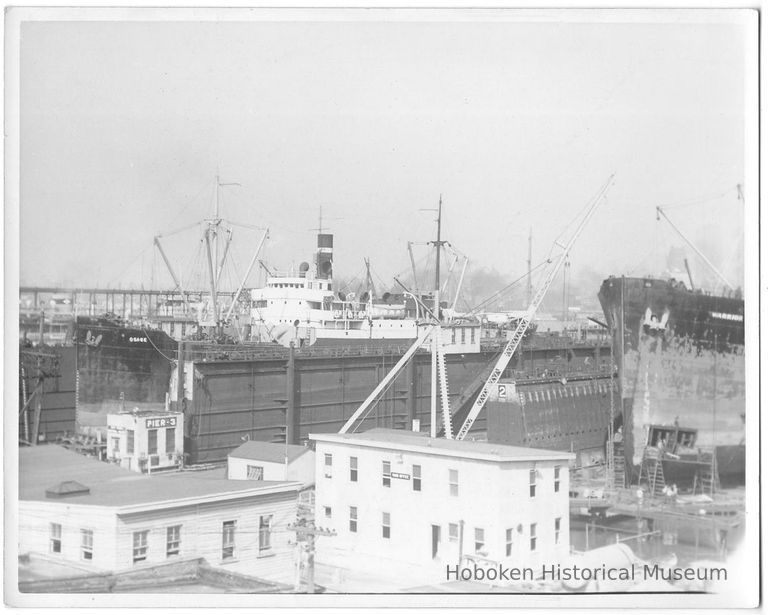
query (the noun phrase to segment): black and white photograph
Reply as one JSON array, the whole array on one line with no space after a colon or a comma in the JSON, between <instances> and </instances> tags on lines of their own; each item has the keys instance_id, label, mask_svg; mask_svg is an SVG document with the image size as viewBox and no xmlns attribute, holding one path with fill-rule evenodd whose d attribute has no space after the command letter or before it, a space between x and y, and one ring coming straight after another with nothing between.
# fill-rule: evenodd
<instances>
[{"instance_id":1,"label":"black and white photograph","mask_svg":"<svg viewBox=\"0 0 768 615\"><path fill-rule=\"evenodd\" d=\"M5 430L5 603L14 606L106 606L753 607L760 603L759 10L736 8L50 8L11 7L5 13Z\"/></svg>"}]
</instances>

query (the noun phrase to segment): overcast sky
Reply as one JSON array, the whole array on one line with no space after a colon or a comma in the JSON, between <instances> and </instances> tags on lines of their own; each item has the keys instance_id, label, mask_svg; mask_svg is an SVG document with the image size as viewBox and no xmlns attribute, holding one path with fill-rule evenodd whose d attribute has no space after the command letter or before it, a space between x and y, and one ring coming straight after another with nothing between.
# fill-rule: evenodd
<instances>
[{"instance_id":1,"label":"overcast sky","mask_svg":"<svg viewBox=\"0 0 768 615\"><path fill-rule=\"evenodd\" d=\"M674 203L668 215L738 285L743 263L739 252L744 220L735 185L744 181L745 81L745 28L724 12L721 22L568 23L489 20L398 20L245 22L29 22L21 28L21 283L30 285L149 286L153 260L156 284L169 285L151 248L154 235L193 224L212 211L215 176L242 185L222 188L222 213L228 220L272 229L264 256L280 269L311 259L320 206L336 242L335 270L348 276L360 271L365 256L384 280L408 267L407 241L426 241L434 236L434 214L418 209L436 207L440 193L444 204L444 236L471 259L472 267L493 267L512 278L524 273L528 228L533 226L535 263L546 254L552 241L613 172L616 183L572 253L573 269L588 268L605 275L657 273L670 246L683 244L655 215L656 205ZM199 227L166 239L169 255L188 280L199 255ZM259 234L236 227L235 262L243 272Z\"/></svg>"}]
</instances>

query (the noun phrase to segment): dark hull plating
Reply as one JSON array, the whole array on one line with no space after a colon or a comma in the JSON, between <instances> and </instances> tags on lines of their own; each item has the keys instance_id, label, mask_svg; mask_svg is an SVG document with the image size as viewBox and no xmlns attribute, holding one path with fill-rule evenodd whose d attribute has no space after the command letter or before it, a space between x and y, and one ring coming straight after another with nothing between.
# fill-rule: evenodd
<instances>
[{"instance_id":1,"label":"dark hull plating","mask_svg":"<svg viewBox=\"0 0 768 615\"><path fill-rule=\"evenodd\" d=\"M161 331L120 326L106 319L80 317L75 328L75 344L77 351L77 370L78 374L76 422L78 430L104 426L106 411L117 409L122 399L127 407L159 404L164 402L178 343Z\"/></svg>"},{"instance_id":2,"label":"dark hull plating","mask_svg":"<svg viewBox=\"0 0 768 615\"><path fill-rule=\"evenodd\" d=\"M721 476L744 476L745 396L744 331L744 302L738 297L714 296L688 290L679 282L642 278L608 278L601 287L599 297L609 326L615 328L614 347L619 370L623 415L623 433L627 457L636 465L641 461L649 424L677 425L698 430L697 445L705 447L730 447L717 452Z\"/></svg>"}]
</instances>

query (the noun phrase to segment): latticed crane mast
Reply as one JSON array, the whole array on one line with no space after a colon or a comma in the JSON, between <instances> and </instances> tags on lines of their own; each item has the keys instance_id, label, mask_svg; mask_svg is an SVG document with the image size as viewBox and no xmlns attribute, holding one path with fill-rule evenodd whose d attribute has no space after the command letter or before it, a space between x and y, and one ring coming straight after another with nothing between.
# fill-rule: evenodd
<instances>
[{"instance_id":1,"label":"latticed crane mast","mask_svg":"<svg viewBox=\"0 0 768 615\"><path fill-rule=\"evenodd\" d=\"M544 277L524 315L519 321L515 330L498 359L494 367L474 403L465 421L457 433L455 439L463 441L486 403L491 390L498 382L518 347L543 299L557 274L567 257L570 250L603 199L612 183L613 174L596 196L582 217L577 227L567 242L563 245L558 242L554 244L561 249L559 255L548 259Z\"/></svg>"}]
</instances>

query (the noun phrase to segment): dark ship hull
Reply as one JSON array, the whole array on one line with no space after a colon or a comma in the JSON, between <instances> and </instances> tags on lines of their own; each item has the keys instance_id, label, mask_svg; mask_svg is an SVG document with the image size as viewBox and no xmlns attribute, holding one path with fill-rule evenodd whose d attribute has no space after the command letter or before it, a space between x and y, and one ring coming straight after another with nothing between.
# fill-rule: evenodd
<instances>
[{"instance_id":1,"label":"dark ship hull","mask_svg":"<svg viewBox=\"0 0 768 615\"><path fill-rule=\"evenodd\" d=\"M76 429L81 432L106 426L106 412L115 410L121 403L128 407L156 406L165 402L170 377L178 346L177 342L161 331L157 330L124 326L119 322L108 318L78 317L74 335L77 364Z\"/></svg>"},{"instance_id":2,"label":"dark ship hull","mask_svg":"<svg viewBox=\"0 0 768 615\"><path fill-rule=\"evenodd\" d=\"M624 449L627 460L636 466L641 463L651 425L679 426L697 431L696 447L715 449L721 479L730 482L743 482L745 467L745 374L744 351L744 301L738 297L715 296L687 289L682 283L648 278L622 278L605 279L598 295L609 327L614 331L614 350L620 378Z\"/></svg>"}]
</instances>

